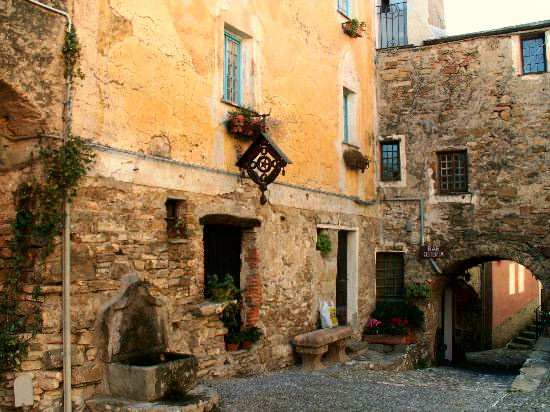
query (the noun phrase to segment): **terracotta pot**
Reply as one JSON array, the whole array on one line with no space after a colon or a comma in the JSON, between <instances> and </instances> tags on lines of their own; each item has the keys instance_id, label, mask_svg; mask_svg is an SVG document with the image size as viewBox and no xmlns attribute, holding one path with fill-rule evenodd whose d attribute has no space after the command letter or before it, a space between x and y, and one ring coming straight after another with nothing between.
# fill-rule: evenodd
<instances>
[{"instance_id":1,"label":"terracotta pot","mask_svg":"<svg viewBox=\"0 0 550 412\"><path fill-rule=\"evenodd\" d=\"M355 32L353 31L352 27L352 23L353 22L350 21L343 23L343 28L345 33L352 37L356 38L359 37L363 37L365 30L363 27L359 26Z\"/></svg>"},{"instance_id":2,"label":"terracotta pot","mask_svg":"<svg viewBox=\"0 0 550 412\"><path fill-rule=\"evenodd\" d=\"M247 340L241 342L240 347L241 349L245 349L247 350L251 348L252 344L252 342Z\"/></svg>"},{"instance_id":3,"label":"terracotta pot","mask_svg":"<svg viewBox=\"0 0 550 412\"><path fill-rule=\"evenodd\" d=\"M406 337L406 343L408 344L412 344L417 342L417 338L413 333L412 329L409 328L408 330L408 334Z\"/></svg>"},{"instance_id":4,"label":"terracotta pot","mask_svg":"<svg viewBox=\"0 0 550 412\"><path fill-rule=\"evenodd\" d=\"M399 335L363 335L363 340L371 344L385 344L390 345L407 344L407 340L408 336L404 335L405 336Z\"/></svg>"},{"instance_id":5,"label":"terracotta pot","mask_svg":"<svg viewBox=\"0 0 550 412\"><path fill-rule=\"evenodd\" d=\"M225 345L226 351L237 351L239 347L239 344L237 343L226 343Z\"/></svg>"}]
</instances>

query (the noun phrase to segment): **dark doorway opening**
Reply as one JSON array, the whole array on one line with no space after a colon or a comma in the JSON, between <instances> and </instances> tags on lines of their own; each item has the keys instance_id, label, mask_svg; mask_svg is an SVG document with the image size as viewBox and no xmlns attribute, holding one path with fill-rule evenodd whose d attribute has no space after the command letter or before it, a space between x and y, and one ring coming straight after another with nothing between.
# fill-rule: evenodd
<instances>
[{"instance_id":1,"label":"dark doorway opening","mask_svg":"<svg viewBox=\"0 0 550 412\"><path fill-rule=\"evenodd\" d=\"M240 287L241 257L241 245L242 233L239 227L217 224L208 224L204 226L204 257L205 279L205 286L207 283L208 277L212 275L218 275L219 278L223 278L226 274L230 274L233 278L235 286Z\"/></svg>"},{"instance_id":2,"label":"dark doorway opening","mask_svg":"<svg viewBox=\"0 0 550 412\"><path fill-rule=\"evenodd\" d=\"M339 325L347 325L347 291L348 269L347 265L348 245L347 238L348 240L348 231L338 231L337 267L336 288L336 313Z\"/></svg>"}]
</instances>

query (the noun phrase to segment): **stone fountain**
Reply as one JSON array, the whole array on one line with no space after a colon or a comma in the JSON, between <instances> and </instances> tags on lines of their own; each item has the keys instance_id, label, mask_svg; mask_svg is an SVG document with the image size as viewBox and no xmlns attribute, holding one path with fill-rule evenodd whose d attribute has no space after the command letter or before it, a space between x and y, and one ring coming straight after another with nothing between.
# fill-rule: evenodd
<instances>
[{"instance_id":1,"label":"stone fountain","mask_svg":"<svg viewBox=\"0 0 550 412\"><path fill-rule=\"evenodd\" d=\"M104 382L105 394L88 400L87 405L93 412L108 411L130 411L149 410L153 407L155 411L206 411L216 408L219 402L219 396L215 391L202 385L196 386L198 362L194 355L173 353L169 351L169 335L165 303L160 299L153 297L136 275L127 275L123 280L123 285L119 294L101 308L96 325L98 356L104 363Z\"/></svg>"}]
</instances>

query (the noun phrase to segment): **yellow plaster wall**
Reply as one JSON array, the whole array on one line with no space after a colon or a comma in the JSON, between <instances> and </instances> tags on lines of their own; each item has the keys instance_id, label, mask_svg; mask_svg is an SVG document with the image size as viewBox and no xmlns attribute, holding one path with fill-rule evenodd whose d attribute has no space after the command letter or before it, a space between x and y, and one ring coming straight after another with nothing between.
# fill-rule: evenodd
<instances>
[{"instance_id":1,"label":"yellow plaster wall","mask_svg":"<svg viewBox=\"0 0 550 412\"><path fill-rule=\"evenodd\" d=\"M170 141L170 156L175 159L236 171L235 162L247 145L226 133L223 123L231 107L221 101L223 90L223 36L226 23L252 36L253 107L260 112L271 112L268 125L270 134L293 162L282 181L369 198L374 195L372 169L363 174L345 169L342 159L341 107L342 103L341 62L346 51L351 51L359 76L360 88L359 144L363 153L372 159L372 142L374 115L374 68L371 0L356 2L355 15L367 22L368 36L354 40L342 32L341 23L346 20L336 10L336 1L282 0L74 0L74 19L83 47L82 68L87 77L75 90L73 130L77 133L106 145L146 153L152 137L163 136Z\"/></svg>"}]
</instances>

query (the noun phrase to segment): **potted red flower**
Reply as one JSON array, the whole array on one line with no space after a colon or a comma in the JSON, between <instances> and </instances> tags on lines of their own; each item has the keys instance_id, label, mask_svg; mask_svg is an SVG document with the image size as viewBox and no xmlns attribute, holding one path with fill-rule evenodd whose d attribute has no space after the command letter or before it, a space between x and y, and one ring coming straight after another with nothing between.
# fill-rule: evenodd
<instances>
[{"instance_id":1,"label":"potted red flower","mask_svg":"<svg viewBox=\"0 0 550 412\"><path fill-rule=\"evenodd\" d=\"M227 128L229 132L236 136L251 138L256 138L261 133L266 131L265 118L270 114L260 114L248 108L240 107L235 110L228 113L228 118L226 122Z\"/></svg>"},{"instance_id":2,"label":"potted red flower","mask_svg":"<svg viewBox=\"0 0 550 412\"><path fill-rule=\"evenodd\" d=\"M343 22L342 24L343 29L345 33L354 38L363 37L366 29L366 24L364 21L360 21L356 18Z\"/></svg>"}]
</instances>

